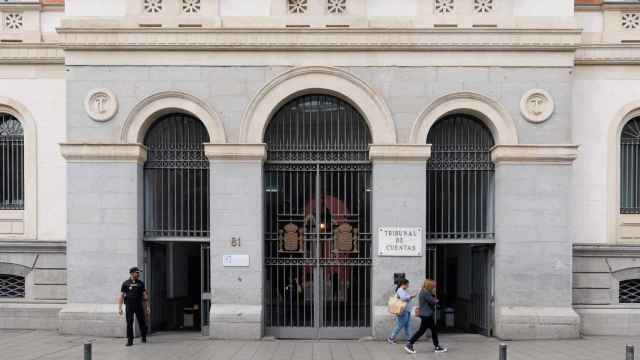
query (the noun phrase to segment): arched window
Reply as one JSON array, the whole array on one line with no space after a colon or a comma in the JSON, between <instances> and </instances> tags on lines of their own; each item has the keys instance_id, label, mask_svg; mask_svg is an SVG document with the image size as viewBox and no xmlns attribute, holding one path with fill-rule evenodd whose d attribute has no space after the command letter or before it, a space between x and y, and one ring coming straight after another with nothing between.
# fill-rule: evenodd
<instances>
[{"instance_id":1,"label":"arched window","mask_svg":"<svg viewBox=\"0 0 640 360\"><path fill-rule=\"evenodd\" d=\"M294 99L281 107L269 122L264 138L267 148L267 160L264 166L265 206L265 320L267 333L285 337L316 337L324 333L339 337L341 332L355 336L370 334L371 322L371 165L368 154L371 137L367 124L361 114L347 102L333 96L323 95L306 95Z\"/></svg>"},{"instance_id":2,"label":"arched window","mask_svg":"<svg viewBox=\"0 0 640 360\"><path fill-rule=\"evenodd\" d=\"M23 276L8 274L0 274L0 298L25 298L25 279Z\"/></svg>"},{"instance_id":3,"label":"arched window","mask_svg":"<svg viewBox=\"0 0 640 360\"><path fill-rule=\"evenodd\" d=\"M490 240L494 239L494 165L491 159L490 151L494 144L491 132L480 120L470 115L458 114L447 116L435 123L428 134L427 143L432 144L432 155L427 164L427 194L426 235L428 239L437 240Z\"/></svg>"},{"instance_id":4,"label":"arched window","mask_svg":"<svg viewBox=\"0 0 640 360\"><path fill-rule=\"evenodd\" d=\"M620 281L619 286L619 303L640 303L640 279L631 279L627 280Z\"/></svg>"},{"instance_id":5,"label":"arched window","mask_svg":"<svg viewBox=\"0 0 640 360\"><path fill-rule=\"evenodd\" d=\"M148 148L148 159L144 165L145 209L145 230L144 234L146 239L180 237L209 237L209 162L205 156L203 143L209 143L209 135L203 124L196 118L183 114L171 114L159 118L151 127L146 135L145 144Z\"/></svg>"},{"instance_id":6,"label":"arched window","mask_svg":"<svg viewBox=\"0 0 640 360\"><path fill-rule=\"evenodd\" d=\"M640 213L640 124L640 118L634 118L627 123L622 130L620 156L620 212L623 214L636 214Z\"/></svg>"},{"instance_id":7,"label":"arched window","mask_svg":"<svg viewBox=\"0 0 640 360\"><path fill-rule=\"evenodd\" d=\"M20 210L24 209L24 134L22 124L14 116L4 113L0 113L0 210Z\"/></svg>"}]
</instances>

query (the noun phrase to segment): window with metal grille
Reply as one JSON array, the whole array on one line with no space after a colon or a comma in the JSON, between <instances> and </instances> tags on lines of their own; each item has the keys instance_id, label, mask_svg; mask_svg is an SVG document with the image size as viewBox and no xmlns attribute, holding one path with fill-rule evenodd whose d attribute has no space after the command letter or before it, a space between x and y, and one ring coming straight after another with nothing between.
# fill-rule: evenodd
<instances>
[{"instance_id":1,"label":"window with metal grille","mask_svg":"<svg viewBox=\"0 0 640 360\"><path fill-rule=\"evenodd\" d=\"M25 298L25 278L21 276L15 275L4 274L0 274L0 298Z\"/></svg>"},{"instance_id":2,"label":"window with metal grille","mask_svg":"<svg viewBox=\"0 0 640 360\"><path fill-rule=\"evenodd\" d=\"M494 165L491 159L490 151L495 143L490 131L480 120L468 115L449 115L438 121L429 132L426 142L432 145L432 155L427 164L427 194L426 235L428 239L439 240L457 239L472 240L492 240L494 236Z\"/></svg>"},{"instance_id":3,"label":"window with metal grille","mask_svg":"<svg viewBox=\"0 0 640 360\"><path fill-rule=\"evenodd\" d=\"M204 153L204 143L209 143L209 135L203 124L196 118L183 114L171 114L158 119L149 130L145 139L145 144L148 148L148 159L144 165L145 211L145 238L168 238L209 237L209 162Z\"/></svg>"},{"instance_id":4,"label":"window with metal grille","mask_svg":"<svg viewBox=\"0 0 640 360\"><path fill-rule=\"evenodd\" d=\"M0 113L0 210L19 210L24 209L24 137L22 124L12 115L4 113Z\"/></svg>"},{"instance_id":5,"label":"window with metal grille","mask_svg":"<svg viewBox=\"0 0 640 360\"><path fill-rule=\"evenodd\" d=\"M619 283L619 303L640 303L640 279L632 279L628 280L624 280Z\"/></svg>"},{"instance_id":6,"label":"window with metal grille","mask_svg":"<svg viewBox=\"0 0 640 360\"><path fill-rule=\"evenodd\" d=\"M640 162L640 118L634 118L625 125L622 131L620 149L620 212L623 214L640 214L640 174L639 170Z\"/></svg>"}]
</instances>

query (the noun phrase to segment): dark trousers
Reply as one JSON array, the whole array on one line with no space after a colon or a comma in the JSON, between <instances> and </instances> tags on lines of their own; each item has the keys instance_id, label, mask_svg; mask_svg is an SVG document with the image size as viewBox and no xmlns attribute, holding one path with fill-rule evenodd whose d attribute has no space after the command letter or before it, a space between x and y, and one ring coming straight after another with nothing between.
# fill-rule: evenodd
<instances>
[{"instance_id":1,"label":"dark trousers","mask_svg":"<svg viewBox=\"0 0 640 360\"><path fill-rule=\"evenodd\" d=\"M126 315L127 333L127 337L129 340L133 340L134 336L133 334L134 314L137 319L141 334L142 338L146 337L147 329L147 324L146 326L144 307L142 303L137 304L136 303L132 304L126 304Z\"/></svg>"},{"instance_id":2,"label":"dark trousers","mask_svg":"<svg viewBox=\"0 0 640 360\"><path fill-rule=\"evenodd\" d=\"M420 337L424 335L427 329L430 329L432 334L432 340L435 347L439 346L438 334L437 331L433 316L426 317L420 316L421 321L419 329L411 338L408 342L412 345L415 344Z\"/></svg>"}]
</instances>

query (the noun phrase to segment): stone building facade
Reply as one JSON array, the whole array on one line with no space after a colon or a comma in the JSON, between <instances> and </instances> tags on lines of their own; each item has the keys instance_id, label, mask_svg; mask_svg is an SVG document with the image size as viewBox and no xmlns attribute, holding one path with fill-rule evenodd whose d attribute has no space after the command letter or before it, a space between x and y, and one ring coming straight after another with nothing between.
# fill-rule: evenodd
<instances>
[{"instance_id":1,"label":"stone building facade","mask_svg":"<svg viewBox=\"0 0 640 360\"><path fill-rule=\"evenodd\" d=\"M215 338L305 337L386 337L391 324L386 304L396 278L405 276L416 288L425 277L435 278L456 320L441 324L506 339L548 339L640 333L640 271L635 134L640 105L640 5L629 2L550 0L406 0L400 5L379 0L62 0L0 2L0 162L0 328L59 329L61 333L123 336L123 321L116 316L114 301L129 266L143 266L152 297L152 330L194 327ZM416 251L389 257L385 229L420 233Z\"/></svg>"}]
</instances>

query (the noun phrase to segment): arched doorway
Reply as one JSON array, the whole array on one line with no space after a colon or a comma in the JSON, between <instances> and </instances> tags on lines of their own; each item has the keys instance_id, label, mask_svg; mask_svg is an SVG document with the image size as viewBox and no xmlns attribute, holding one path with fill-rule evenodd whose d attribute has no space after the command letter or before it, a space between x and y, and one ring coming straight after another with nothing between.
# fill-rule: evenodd
<instances>
[{"instance_id":1,"label":"arched doorway","mask_svg":"<svg viewBox=\"0 0 640 360\"><path fill-rule=\"evenodd\" d=\"M180 113L173 113L158 118L151 126L146 134L144 143L148 150L148 159L144 165L144 212L145 278L150 292L152 308L151 330L180 330L184 329L201 330L206 334L208 330L209 316L209 304L210 280L209 247L210 231L209 162L204 153L204 143L209 143L209 135L204 125L195 117Z\"/></svg>"},{"instance_id":2,"label":"arched doorway","mask_svg":"<svg viewBox=\"0 0 640 360\"><path fill-rule=\"evenodd\" d=\"M267 160L264 166L265 204L265 328L267 335L285 338L352 338L371 334L371 165L368 158L368 148L371 141L371 135L363 117L346 101L327 95L306 95L294 99L280 108L267 126L264 139L267 146Z\"/></svg>"},{"instance_id":3,"label":"arched doorway","mask_svg":"<svg viewBox=\"0 0 640 360\"><path fill-rule=\"evenodd\" d=\"M427 142L432 145L432 157L427 163L426 190L426 200L427 276L437 280L441 309L449 308L455 310L454 323L441 317L442 327L447 328L482 333L488 335L492 333L493 269L493 245L495 241L494 222L494 165L491 159L491 152L494 142L491 132L479 118L465 114L446 115L436 122L428 133Z\"/></svg>"}]
</instances>

